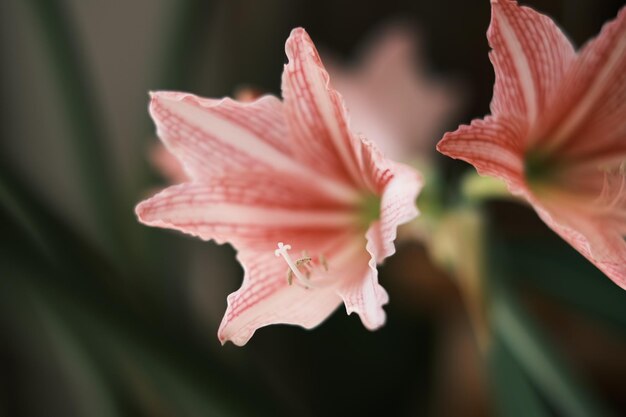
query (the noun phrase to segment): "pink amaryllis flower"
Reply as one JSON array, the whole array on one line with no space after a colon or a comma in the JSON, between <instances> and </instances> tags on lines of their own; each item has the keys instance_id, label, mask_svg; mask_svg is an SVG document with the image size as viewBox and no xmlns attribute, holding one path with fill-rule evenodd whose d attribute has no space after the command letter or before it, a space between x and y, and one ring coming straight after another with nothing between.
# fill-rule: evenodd
<instances>
[{"instance_id":1,"label":"pink amaryllis flower","mask_svg":"<svg viewBox=\"0 0 626 417\"><path fill-rule=\"evenodd\" d=\"M415 201L421 185L421 178L414 170L384 158L372 143L351 133L341 97L330 85L328 75L309 36L301 28L293 30L285 46L289 61L284 69L282 81L283 101L267 95L247 104L228 99L206 99L183 93L167 92L153 93L150 108L159 136L168 148L183 164L189 181L169 188L138 205L136 211L141 222L154 226L176 229L205 239L231 243L238 250L238 259L245 269L242 288L228 297L228 307L218 332L219 340L244 345L257 328L276 323L288 323L310 328L320 323L343 302L348 312L357 312L367 329L376 329L386 321L382 306L388 302L388 295L378 282L376 265L393 253L396 227L417 215Z\"/></svg>"},{"instance_id":2,"label":"pink amaryllis flower","mask_svg":"<svg viewBox=\"0 0 626 417\"><path fill-rule=\"evenodd\" d=\"M492 0L492 17L488 37L492 50L490 57L495 69L496 77L490 115L445 135L437 149L446 155L464 160L474 165L479 173L504 179L512 193L525 197L549 226L621 287L626 288L626 181L624 165L626 158L626 9L622 8L615 20L605 25L600 34L577 52L551 19L509 0Z\"/></svg>"}]
</instances>

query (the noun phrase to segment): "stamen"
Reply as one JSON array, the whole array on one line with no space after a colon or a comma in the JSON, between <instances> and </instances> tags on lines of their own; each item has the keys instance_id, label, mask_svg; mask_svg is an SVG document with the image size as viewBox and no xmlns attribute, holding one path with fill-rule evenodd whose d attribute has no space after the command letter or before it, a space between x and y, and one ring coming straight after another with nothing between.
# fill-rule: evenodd
<instances>
[{"instance_id":1,"label":"stamen","mask_svg":"<svg viewBox=\"0 0 626 417\"><path fill-rule=\"evenodd\" d=\"M294 275L298 282L307 288L318 288L326 286L333 282L329 280L316 280L314 283L310 278L312 274L323 275L327 275L326 273L318 270L312 265L312 258L308 255L306 251L303 251L303 257L294 261L288 253L292 246L279 241L278 247L275 251L275 257L283 257L289 268L287 272L287 280L290 286L293 282ZM324 270L328 271L328 265L324 257L320 255L320 263L324 266Z\"/></svg>"},{"instance_id":2,"label":"stamen","mask_svg":"<svg viewBox=\"0 0 626 417\"><path fill-rule=\"evenodd\" d=\"M626 193L624 192L626 189L626 180L625 163L621 163L617 168L610 169L606 169L604 174L602 190L596 200L599 207L602 212L610 212L615 210L620 211L623 213L626 208Z\"/></svg>"},{"instance_id":3,"label":"stamen","mask_svg":"<svg viewBox=\"0 0 626 417\"><path fill-rule=\"evenodd\" d=\"M326 272L327 270L328 272L328 264L326 259L322 253L319 257L320 262L323 266Z\"/></svg>"}]
</instances>

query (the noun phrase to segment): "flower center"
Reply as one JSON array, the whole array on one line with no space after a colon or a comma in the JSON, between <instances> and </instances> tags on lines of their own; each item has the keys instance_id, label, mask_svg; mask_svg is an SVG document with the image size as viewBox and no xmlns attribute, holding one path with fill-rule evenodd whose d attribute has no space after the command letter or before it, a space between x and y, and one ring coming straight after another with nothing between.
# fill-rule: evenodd
<instances>
[{"instance_id":1,"label":"flower center","mask_svg":"<svg viewBox=\"0 0 626 417\"><path fill-rule=\"evenodd\" d=\"M367 230L372 222L377 221L380 217L381 199L378 195L370 194L363 197L359 206L359 225Z\"/></svg>"},{"instance_id":2,"label":"flower center","mask_svg":"<svg viewBox=\"0 0 626 417\"><path fill-rule=\"evenodd\" d=\"M332 283L332 278L328 273L328 265L324 256L320 255L316 261L305 252L302 253L302 257L295 260L292 259L288 252L292 246L279 241L278 247L275 251L275 256L283 258L288 265L287 278L289 285L292 285L294 276L297 282L306 288L319 288L326 287ZM316 276L315 280L311 279Z\"/></svg>"},{"instance_id":3,"label":"flower center","mask_svg":"<svg viewBox=\"0 0 626 417\"><path fill-rule=\"evenodd\" d=\"M534 152L530 152L526 154L524 161L524 173L526 181L531 185L535 185L539 183L544 182L553 174L554 168L546 156L546 155Z\"/></svg>"},{"instance_id":4,"label":"flower center","mask_svg":"<svg viewBox=\"0 0 626 417\"><path fill-rule=\"evenodd\" d=\"M531 151L526 153L524 161L524 177L530 189L537 193L549 192L552 186L559 184L562 179L562 176L569 164L564 161L554 158L550 155L542 152Z\"/></svg>"}]
</instances>

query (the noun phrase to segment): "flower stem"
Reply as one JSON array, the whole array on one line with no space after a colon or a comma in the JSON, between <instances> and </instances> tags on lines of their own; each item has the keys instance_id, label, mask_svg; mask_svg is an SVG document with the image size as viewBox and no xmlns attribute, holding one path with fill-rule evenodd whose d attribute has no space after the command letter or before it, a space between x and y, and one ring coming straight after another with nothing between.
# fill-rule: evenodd
<instances>
[{"instance_id":1,"label":"flower stem","mask_svg":"<svg viewBox=\"0 0 626 417\"><path fill-rule=\"evenodd\" d=\"M484 200L496 198L503 199L513 199L515 198L509 191L503 181L492 177L487 177L481 176L474 171L470 171L462 178L461 185L461 194L468 202L479 202Z\"/></svg>"}]
</instances>

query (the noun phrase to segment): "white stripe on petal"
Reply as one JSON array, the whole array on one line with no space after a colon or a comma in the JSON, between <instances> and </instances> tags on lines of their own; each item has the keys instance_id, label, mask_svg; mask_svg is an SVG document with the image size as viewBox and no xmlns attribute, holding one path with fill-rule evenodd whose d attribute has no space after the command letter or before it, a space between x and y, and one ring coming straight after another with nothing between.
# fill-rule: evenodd
<instances>
[{"instance_id":1,"label":"white stripe on petal","mask_svg":"<svg viewBox=\"0 0 626 417\"><path fill-rule=\"evenodd\" d=\"M537 105L536 88L534 84L530 66L519 40L516 35L504 13L497 7L493 7L494 12L497 16L499 27L502 33L506 46L510 51L521 86L522 93L528 114L528 120L531 124L537 119Z\"/></svg>"}]
</instances>

